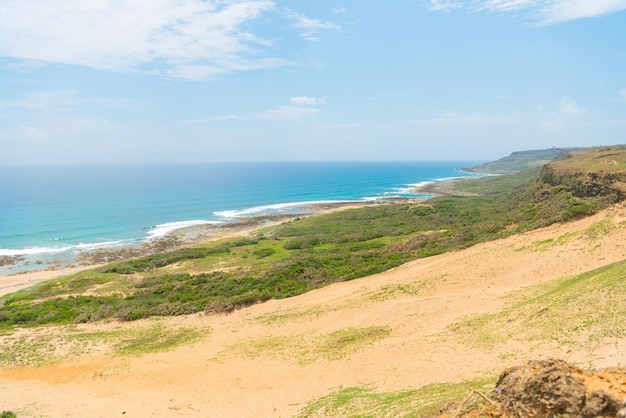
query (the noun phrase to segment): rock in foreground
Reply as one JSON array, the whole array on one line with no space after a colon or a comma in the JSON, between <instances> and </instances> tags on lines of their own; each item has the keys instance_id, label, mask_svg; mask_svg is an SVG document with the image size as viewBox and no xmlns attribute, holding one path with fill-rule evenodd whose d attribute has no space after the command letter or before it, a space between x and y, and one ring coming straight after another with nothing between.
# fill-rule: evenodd
<instances>
[{"instance_id":1,"label":"rock in foreground","mask_svg":"<svg viewBox=\"0 0 626 418\"><path fill-rule=\"evenodd\" d=\"M583 418L602 417L621 418L626 417L626 409L623 409L626 396L626 369L618 368L589 371L579 369L561 360L529 361L526 365L508 368L500 375L494 391L488 397L474 390L460 405L451 405L439 417L495 417L520 418L579 417Z\"/></svg>"}]
</instances>

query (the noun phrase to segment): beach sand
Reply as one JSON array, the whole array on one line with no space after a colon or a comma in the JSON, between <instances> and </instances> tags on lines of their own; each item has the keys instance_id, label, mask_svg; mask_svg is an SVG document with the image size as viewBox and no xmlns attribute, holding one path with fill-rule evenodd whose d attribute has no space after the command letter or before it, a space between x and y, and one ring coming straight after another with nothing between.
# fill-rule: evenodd
<instances>
[{"instance_id":1,"label":"beach sand","mask_svg":"<svg viewBox=\"0 0 626 418\"><path fill-rule=\"evenodd\" d=\"M132 253L126 248L110 248L84 253L82 264L70 267L53 268L9 275L0 276L0 296L32 286L39 282L76 273L81 271L98 267L105 264L101 260L105 258L115 260L127 258L127 254L137 257L155 252L163 252L230 237L245 236L252 234L260 229L291 220L299 216L312 216L325 213L376 204L376 202L338 202L334 203L314 204L302 207L306 210L301 213L292 215L271 215L242 218L236 222L222 226L210 225L198 225L177 230L158 240L153 240L151 245ZM415 199L397 199L396 202L407 202Z\"/></svg>"},{"instance_id":2,"label":"beach sand","mask_svg":"<svg viewBox=\"0 0 626 418\"><path fill-rule=\"evenodd\" d=\"M308 402L344 387L371 387L378 391L408 390L439 382L454 382L497 375L506 367L533 359L560 358L578 365L601 367L626 364L626 339L608 336L591 344L584 335L572 335L569 344L546 341L535 343L512 337L502 342L483 346L470 343L450 326L481 314L496 315L512 301L508 295L529 286L584 272L626 259L626 207L617 206L584 219L481 244L464 250L413 261L384 273L344 283L338 283L289 299L267 301L226 315L195 315L121 323L81 324L69 327L45 327L0 337L0 342L44 341L62 348L68 334L109 331L137 333L157 323L165 329L191 328L202 333L202 340L170 351L134 356L115 355L112 346L92 347L38 367L21 367L0 369L0 407L24 416L229 417L288 417L298 413ZM332 343L334 334L372 328L388 330L388 334L372 342L334 351ZM601 225L604 232L591 238L589 233Z\"/></svg>"}]
</instances>

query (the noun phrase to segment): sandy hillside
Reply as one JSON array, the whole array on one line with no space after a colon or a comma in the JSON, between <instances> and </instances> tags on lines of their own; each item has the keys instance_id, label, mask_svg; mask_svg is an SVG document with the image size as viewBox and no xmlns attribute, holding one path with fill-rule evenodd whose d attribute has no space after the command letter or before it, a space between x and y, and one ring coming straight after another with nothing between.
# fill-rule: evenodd
<instances>
[{"instance_id":1,"label":"sandy hillside","mask_svg":"<svg viewBox=\"0 0 626 418\"><path fill-rule=\"evenodd\" d=\"M178 416L234 416L285 417L294 415L310 401L339 387L372 385L383 391L415 388L435 382L456 382L476 377L493 376L512 363L520 364L527 360L557 357L579 365L602 367L626 364L626 341L605 340L585 350L557 344L530 344L520 341L484 349L467 343L448 327L472 315L501 311L507 302L504 296L515 290L546 281L591 270L626 258L626 208L616 206L593 217L475 246L466 250L415 261L384 273L351 282L337 284L294 298L264 303L223 316L198 315L132 323L89 324L70 327L37 329L2 337L4 344L48 344L47 350L67 359L33 367L6 368L0 371L0 409L11 410L21 416L114 416L149 417ZM79 339L68 344L67 335L107 332L111 335L136 335L155 325L163 330L184 328L199 331L203 338L175 350L139 355L113 355L113 342L104 339L92 344Z\"/></svg>"}]
</instances>

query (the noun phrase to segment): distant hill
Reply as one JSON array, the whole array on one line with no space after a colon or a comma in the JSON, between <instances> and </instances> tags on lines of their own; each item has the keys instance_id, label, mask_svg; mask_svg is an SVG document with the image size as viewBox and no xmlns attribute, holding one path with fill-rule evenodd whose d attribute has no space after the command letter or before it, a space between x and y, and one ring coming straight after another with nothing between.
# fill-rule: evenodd
<instances>
[{"instance_id":1,"label":"distant hill","mask_svg":"<svg viewBox=\"0 0 626 418\"><path fill-rule=\"evenodd\" d=\"M465 168L466 171L478 173L501 174L509 174L526 170L532 168L542 166L552 161L564 153L575 151L582 148L553 148L541 150L534 150L514 152L508 156L495 161L471 167Z\"/></svg>"}]
</instances>

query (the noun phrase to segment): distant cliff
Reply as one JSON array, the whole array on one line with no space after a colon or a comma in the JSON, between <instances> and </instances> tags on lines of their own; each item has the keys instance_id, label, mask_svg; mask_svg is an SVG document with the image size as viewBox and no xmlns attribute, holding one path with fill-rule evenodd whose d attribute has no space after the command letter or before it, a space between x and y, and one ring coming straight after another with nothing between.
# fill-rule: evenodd
<instances>
[{"instance_id":1,"label":"distant cliff","mask_svg":"<svg viewBox=\"0 0 626 418\"><path fill-rule=\"evenodd\" d=\"M465 170L470 172L496 174L509 174L526 170L533 168L540 167L552 161L562 155L574 151L581 149L579 148L549 148L551 149L522 151L513 152L508 156L495 161L467 168Z\"/></svg>"},{"instance_id":2,"label":"distant cliff","mask_svg":"<svg viewBox=\"0 0 626 418\"><path fill-rule=\"evenodd\" d=\"M539 176L540 181L553 186L566 186L577 197L590 197L603 196L608 197L614 202L626 200L626 146L615 146L613 147L591 148L568 152L562 155L557 159L544 165Z\"/></svg>"}]
</instances>

